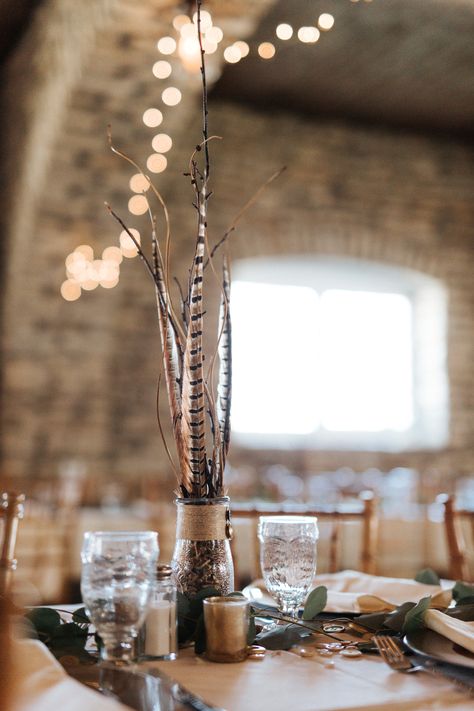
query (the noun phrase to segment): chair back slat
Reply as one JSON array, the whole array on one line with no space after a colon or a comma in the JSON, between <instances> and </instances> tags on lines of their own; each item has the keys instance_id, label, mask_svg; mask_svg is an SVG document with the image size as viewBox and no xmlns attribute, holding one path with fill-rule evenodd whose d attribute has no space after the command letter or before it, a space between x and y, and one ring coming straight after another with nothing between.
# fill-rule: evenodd
<instances>
[{"instance_id":1,"label":"chair back slat","mask_svg":"<svg viewBox=\"0 0 474 711\"><path fill-rule=\"evenodd\" d=\"M231 511L234 519L250 519L256 524L261 515L299 515L316 516L321 524L330 526L328 545L329 572L335 572L341 569L341 562L343 531L345 522L360 522L362 531L361 542L361 552L358 567L364 572L374 574L376 570L377 549L378 541L378 521L377 502L372 492L365 491L359 496L360 504L355 507L348 507L342 504L340 506L320 508L305 504L288 506L280 504L245 505L240 503L231 505ZM241 583L239 558L237 554L237 548L235 538L232 544L236 582ZM255 531L253 531L254 559L259 561L259 543Z\"/></svg>"},{"instance_id":2,"label":"chair back slat","mask_svg":"<svg viewBox=\"0 0 474 711\"><path fill-rule=\"evenodd\" d=\"M0 550L0 594L4 596L10 592L13 572L16 568L15 550L19 523L24 514L24 505L25 495L11 492L5 492L1 494L0 505L0 515L3 520L3 531Z\"/></svg>"},{"instance_id":3,"label":"chair back slat","mask_svg":"<svg viewBox=\"0 0 474 711\"><path fill-rule=\"evenodd\" d=\"M474 577L473 572L470 568L470 563L468 553L470 547L466 540L464 522L470 527L470 531L472 535L472 541L474 541L474 511L461 509L456 507L455 500L453 496L446 494L441 494L437 496L436 501L443 506L445 532L449 555L449 577L456 580L472 581Z\"/></svg>"}]
</instances>

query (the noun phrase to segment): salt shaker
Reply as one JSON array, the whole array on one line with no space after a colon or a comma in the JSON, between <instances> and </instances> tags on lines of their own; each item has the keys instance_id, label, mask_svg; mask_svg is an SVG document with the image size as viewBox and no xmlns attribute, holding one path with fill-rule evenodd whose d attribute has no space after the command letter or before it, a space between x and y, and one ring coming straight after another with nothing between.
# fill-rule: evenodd
<instances>
[{"instance_id":1,"label":"salt shaker","mask_svg":"<svg viewBox=\"0 0 474 711\"><path fill-rule=\"evenodd\" d=\"M177 658L177 596L176 587L172 575L172 568L168 565L158 565L157 570L157 577L152 592L147 615L143 629L142 652L141 658L150 659L173 660Z\"/></svg>"}]
</instances>

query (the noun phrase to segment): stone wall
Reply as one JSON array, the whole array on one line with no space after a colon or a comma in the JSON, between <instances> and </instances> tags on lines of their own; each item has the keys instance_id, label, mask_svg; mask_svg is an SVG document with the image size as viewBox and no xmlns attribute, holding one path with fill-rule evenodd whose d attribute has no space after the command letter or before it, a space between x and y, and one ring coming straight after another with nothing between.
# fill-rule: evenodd
<instances>
[{"instance_id":1,"label":"stone wall","mask_svg":"<svg viewBox=\"0 0 474 711\"><path fill-rule=\"evenodd\" d=\"M151 32L139 42L134 34L127 36L115 29L114 40L104 34L78 89L72 93L63 130L58 135L20 273L11 277L6 309L3 433L4 472L13 476L44 477L54 475L60 463L72 459L84 460L91 474L107 479L156 475L166 483L174 477L161 443L156 422L156 386L159 370L159 342L152 285L138 259L123 265L120 285L112 290L97 289L68 304L59 297L66 255L80 243L89 242L98 253L117 240L118 231L103 209L104 198L127 217L128 181L133 171L106 152L105 127L111 120L116 141L143 162L153 132L141 123L142 110L155 103L157 87L149 78L153 57ZM259 113L237 105L211 102L211 130L225 139L213 145L213 189L209 219L211 242L219 237L246 200L271 173L285 164L288 171L263 194L232 237L233 258L272 254L321 254L348 255L412 268L443 280L449 292L449 359L451 430L449 446L441 451L394 455L374 452L249 452L231 449L231 462L259 466L280 461L301 472L350 466L357 470L374 467L415 466L429 479L472 473L474 457L473 283L474 151L470 146L444 138L299 117L291 112ZM156 180L172 214L173 270L183 280L190 262L195 231L195 219L189 182L183 175L191 149L199 139L199 105L190 95L175 123L171 114L161 129L171 133L174 143L167 172ZM209 280L209 320L213 319L217 292ZM145 217L127 221L147 233ZM163 395L161 410L164 423L169 421Z\"/></svg>"}]
</instances>

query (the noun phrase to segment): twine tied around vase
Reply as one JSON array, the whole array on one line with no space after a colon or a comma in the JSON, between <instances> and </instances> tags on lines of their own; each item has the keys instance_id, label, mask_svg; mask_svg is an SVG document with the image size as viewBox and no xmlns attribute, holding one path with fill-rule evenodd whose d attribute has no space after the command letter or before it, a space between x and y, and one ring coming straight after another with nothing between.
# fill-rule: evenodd
<instances>
[{"instance_id":1,"label":"twine tied around vase","mask_svg":"<svg viewBox=\"0 0 474 711\"><path fill-rule=\"evenodd\" d=\"M232 528L230 518L230 511L229 506L224 504L206 505L195 505L188 503L183 506L178 506L176 535L178 539L183 539L199 541L224 540L231 540L233 536Z\"/></svg>"}]
</instances>

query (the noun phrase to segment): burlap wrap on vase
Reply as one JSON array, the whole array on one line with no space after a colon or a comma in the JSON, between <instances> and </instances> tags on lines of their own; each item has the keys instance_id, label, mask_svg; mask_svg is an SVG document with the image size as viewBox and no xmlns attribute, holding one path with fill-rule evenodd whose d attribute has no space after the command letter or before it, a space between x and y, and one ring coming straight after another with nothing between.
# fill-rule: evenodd
<instances>
[{"instance_id":1,"label":"burlap wrap on vase","mask_svg":"<svg viewBox=\"0 0 474 711\"><path fill-rule=\"evenodd\" d=\"M229 497L223 497L214 499L176 499L177 517L176 540L172 563L178 590L188 595L194 595L204 588L213 587L224 596L233 590L234 576L232 557L229 543L231 536Z\"/></svg>"}]
</instances>

